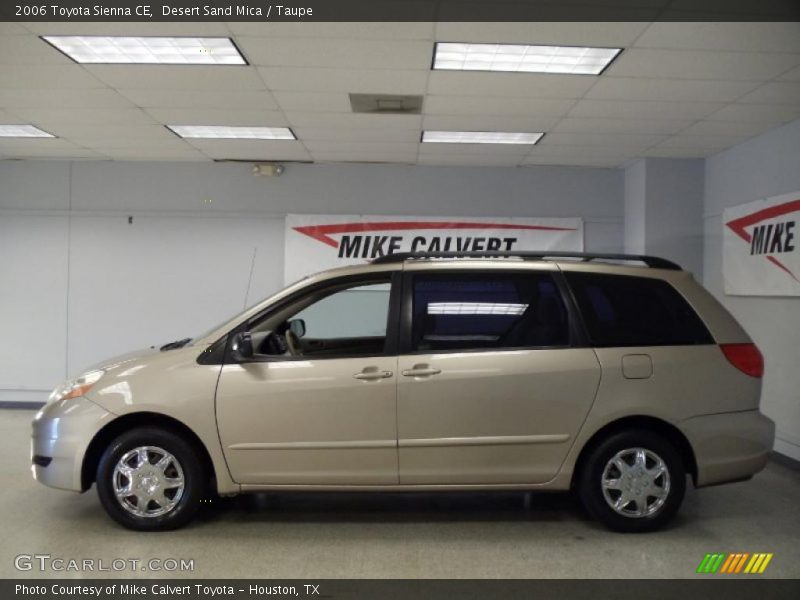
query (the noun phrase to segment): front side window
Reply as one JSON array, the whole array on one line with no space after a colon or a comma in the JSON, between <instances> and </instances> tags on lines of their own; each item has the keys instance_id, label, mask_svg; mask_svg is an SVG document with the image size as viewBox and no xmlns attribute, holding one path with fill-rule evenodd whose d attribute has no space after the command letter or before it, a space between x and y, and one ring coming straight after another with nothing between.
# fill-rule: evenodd
<instances>
[{"instance_id":1,"label":"front side window","mask_svg":"<svg viewBox=\"0 0 800 600\"><path fill-rule=\"evenodd\" d=\"M413 306L411 344L413 351L431 351L566 346L569 342L567 312L556 284L549 274L527 273L499 274L452 274L418 275L413 278Z\"/></svg>"},{"instance_id":2,"label":"front side window","mask_svg":"<svg viewBox=\"0 0 800 600\"><path fill-rule=\"evenodd\" d=\"M342 284L315 290L253 325L250 331L255 354L273 356L278 355L316 357L337 357L379 355L385 352L391 283L388 278L365 282Z\"/></svg>"},{"instance_id":3,"label":"front side window","mask_svg":"<svg viewBox=\"0 0 800 600\"><path fill-rule=\"evenodd\" d=\"M713 339L704 324L686 300L667 282L659 279L627 276L587 273L570 272L564 274L572 289L581 312L592 345L600 347L621 346L649 346L706 344L713 343Z\"/></svg>"}]
</instances>

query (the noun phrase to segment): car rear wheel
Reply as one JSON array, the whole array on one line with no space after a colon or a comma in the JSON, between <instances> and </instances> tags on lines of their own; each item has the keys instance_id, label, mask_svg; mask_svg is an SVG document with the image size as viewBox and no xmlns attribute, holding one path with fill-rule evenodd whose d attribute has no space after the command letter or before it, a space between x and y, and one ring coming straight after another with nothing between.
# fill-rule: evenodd
<instances>
[{"instance_id":1,"label":"car rear wheel","mask_svg":"<svg viewBox=\"0 0 800 600\"><path fill-rule=\"evenodd\" d=\"M194 448L177 434L158 428L138 428L119 435L106 449L99 463L96 480L99 498L107 513L119 523L130 529L148 531L175 529L185 524L193 517L199 506L205 490L204 469Z\"/></svg>"},{"instance_id":2,"label":"car rear wheel","mask_svg":"<svg viewBox=\"0 0 800 600\"><path fill-rule=\"evenodd\" d=\"M670 520L678 510L685 494L686 474L681 458L671 443L656 433L644 430L628 430L608 437L591 450L579 476L578 491L585 507L591 515L611 529L622 532L644 532L658 529Z\"/></svg>"}]
</instances>

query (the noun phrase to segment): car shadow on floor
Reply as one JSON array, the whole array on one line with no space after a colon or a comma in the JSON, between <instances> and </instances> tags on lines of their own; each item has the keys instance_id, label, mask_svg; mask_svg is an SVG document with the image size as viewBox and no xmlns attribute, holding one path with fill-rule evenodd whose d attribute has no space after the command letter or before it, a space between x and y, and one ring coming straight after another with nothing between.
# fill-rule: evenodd
<instances>
[{"instance_id":1,"label":"car shadow on floor","mask_svg":"<svg viewBox=\"0 0 800 600\"><path fill-rule=\"evenodd\" d=\"M574 495L567 493L531 493L509 492L475 493L450 493L328 492L296 493L246 494L231 498L216 497L205 502L198 516L198 522L209 523L224 520L281 523L302 522L331 523L386 522L393 523L416 522L443 522L586 521L590 519Z\"/></svg>"}]
</instances>

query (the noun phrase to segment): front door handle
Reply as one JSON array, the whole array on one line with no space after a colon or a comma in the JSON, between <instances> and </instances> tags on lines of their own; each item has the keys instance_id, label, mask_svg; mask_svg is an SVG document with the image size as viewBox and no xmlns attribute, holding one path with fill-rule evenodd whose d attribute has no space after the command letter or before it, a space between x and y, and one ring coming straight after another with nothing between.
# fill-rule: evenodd
<instances>
[{"instance_id":1,"label":"front door handle","mask_svg":"<svg viewBox=\"0 0 800 600\"><path fill-rule=\"evenodd\" d=\"M439 374L441 373L441 369L430 367L426 365L414 365L413 369L403 370L401 375L408 377L425 377Z\"/></svg>"},{"instance_id":2,"label":"front door handle","mask_svg":"<svg viewBox=\"0 0 800 600\"><path fill-rule=\"evenodd\" d=\"M368 367L360 372L353 375L354 378L365 381L371 381L390 378L393 376L393 372L386 370L379 370L373 367Z\"/></svg>"}]
</instances>

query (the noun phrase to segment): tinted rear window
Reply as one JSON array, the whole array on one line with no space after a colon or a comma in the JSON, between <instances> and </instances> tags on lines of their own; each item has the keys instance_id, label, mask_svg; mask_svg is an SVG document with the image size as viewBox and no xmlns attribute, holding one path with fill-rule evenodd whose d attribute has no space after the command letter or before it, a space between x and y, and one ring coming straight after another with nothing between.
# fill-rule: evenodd
<instances>
[{"instance_id":1,"label":"tinted rear window","mask_svg":"<svg viewBox=\"0 0 800 600\"><path fill-rule=\"evenodd\" d=\"M567 312L556 284L549 274L451 274L419 275L414 277L412 344L415 351L435 351L464 349L544 347L563 346L569 343Z\"/></svg>"},{"instance_id":2,"label":"tinted rear window","mask_svg":"<svg viewBox=\"0 0 800 600\"><path fill-rule=\"evenodd\" d=\"M570 272L565 274L582 314L592 345L597 346L646 346L712 344L713 339L702 321L684 298L667 282L657 279L611 275Z\"/></svg>"}]
</instances>

